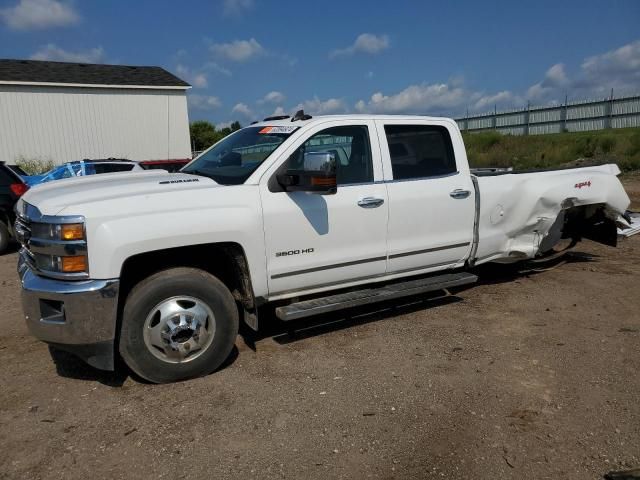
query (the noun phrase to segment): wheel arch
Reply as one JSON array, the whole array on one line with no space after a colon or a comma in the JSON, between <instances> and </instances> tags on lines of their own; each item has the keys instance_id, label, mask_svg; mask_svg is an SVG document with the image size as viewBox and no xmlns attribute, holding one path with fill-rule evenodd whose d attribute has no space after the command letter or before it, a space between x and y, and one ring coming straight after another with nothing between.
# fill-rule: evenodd
<instances>
[{"instance_id":1,"label":"wheel arch","mask_svg":"<svg viewBox=\"0 0 640 480\"><path fill-rule=\"evenodd\" d=\"M149 276L160 271L178 267L189 267L203 270L217 277L230 291L239 307L242 320L255 331L258 327L257 306L256 298L254 294L248 262L244 249L240 244L232 242L213 243L163 249L137 254L126 259L122 266L120 274L120 286L118 306L118 318L117 335L119 335L121 317L127 297L135 285Z\"/></svg>"},{"instance_id":2,"label":"wheel arch","mask_svg":"<svg viewBox=\"0 0 640 480\"><path fill-rule=\"evenodd\" d=\"M615 219L615 213L610 211L606 203L597 203L574 205L572 199L566 199L563 203L562 208L540 245L539 250L542 253L549 250L561 239L571 239L574 244L585 238L609 246L617 247L617 227Z\"/></svg>"}]
</instances>

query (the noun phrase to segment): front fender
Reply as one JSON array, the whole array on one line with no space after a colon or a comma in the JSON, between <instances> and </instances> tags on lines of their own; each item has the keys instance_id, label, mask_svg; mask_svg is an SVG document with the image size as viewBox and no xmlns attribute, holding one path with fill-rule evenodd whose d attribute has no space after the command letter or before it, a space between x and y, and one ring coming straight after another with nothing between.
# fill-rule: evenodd
<instances>
[{"instance_id":1,"label":"front fender","mask_svg":"<svg viewBox=\"0 0 640 480\"><path fill-rule=\"evenodd\" d=\"M228 242L239 244L244 250L256 295L266 295L267 289L264 256L264 237L259 195L256 187L239 186L194 193L203 197L181 202L181 198L167 198L173 203L161 202L151 203L149 199L139 199L139 204L127 205L126 199L110 200L107 205L94 204L72 209L77 213L86 217L90 279L118 278L126 260L139 254L179 247ZM107 207L112 214L104 215ZM163 203L166 207L160 208Z\"/></svg>"}]
</instances>

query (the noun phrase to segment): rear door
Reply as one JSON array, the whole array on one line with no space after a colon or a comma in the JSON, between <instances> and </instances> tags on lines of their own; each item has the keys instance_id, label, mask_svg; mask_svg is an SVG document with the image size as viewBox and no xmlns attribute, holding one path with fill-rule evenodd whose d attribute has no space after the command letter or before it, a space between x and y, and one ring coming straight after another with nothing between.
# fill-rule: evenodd
<instances>
[{"instance_id":1,"label":"rear door","mask_svg":"<svg viewBox=\"0 0 640 480\"><path fill-rule=\"evenodd\" d=\"M446 123L423 120L404 121L400 120L376 121L381 144L383 163L389 198L388 251L388 273L428 271L459 266L466 259L471 247L475 207L474 191L462 142L458 132ZM452 142L452 135L458 136L456 143Z\"/></svg>"},{"instance_id":2,"label":"rear door","mask_svg":"<svg viewBox=\"0 0 640 480\"><path fill-rule=\"evenodd\" d=\"M380 151L374 121L342 120L325 122L316 125L283 153L281 158L265 176L260 186L263 208L269 291L271 297L286 296L301 290L326 289L353 281L360 281L385 274L386 267L386 244L388 209L386 186L382 181ZM322 195L304 192L285 192L277 183L275 175L299 164L305 152L328 152L335 156L337 163L338 192L333 195Z\"/></svg>"}]
</instances>

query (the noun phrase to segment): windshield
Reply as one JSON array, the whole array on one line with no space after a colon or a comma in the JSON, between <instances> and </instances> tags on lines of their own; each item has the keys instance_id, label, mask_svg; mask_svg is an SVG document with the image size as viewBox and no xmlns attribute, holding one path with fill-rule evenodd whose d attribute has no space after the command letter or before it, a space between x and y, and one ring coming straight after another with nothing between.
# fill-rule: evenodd
<instances>
[{"instance_id":1,"label":"windshield","mask_svg":"<svg viewBox=\"0 0 640 480\"><path fill-rule=\"evenodd\" d=\"M266 127L248 127L240 130L226 137L209 150L200 155L197 159L181 170L181 172L210 177L218 183L225 185L235 185L244 183L251 174L268 158L271 153L291 135L298 127L292 126L282 126Z\"/></svg>"}]
</instances>

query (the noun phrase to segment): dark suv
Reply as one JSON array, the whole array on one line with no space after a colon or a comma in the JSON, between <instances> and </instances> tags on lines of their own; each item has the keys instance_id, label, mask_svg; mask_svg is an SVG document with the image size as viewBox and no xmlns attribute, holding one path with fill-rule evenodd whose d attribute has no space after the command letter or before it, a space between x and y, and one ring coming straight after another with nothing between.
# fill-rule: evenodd
<instances>
[{"instance_id":1,"label":"dark suv","mask_svg":"<svg viewBox=\"0 0 640 480\"><path fill-rule=\"evenodd\" d=\"M15 219L14 207L20 196L24 194L29 188L18 174L17 174L3 162L0 162L0 254L5 252L13 235L13 223Z\"/></svg>"}]
</instances>

